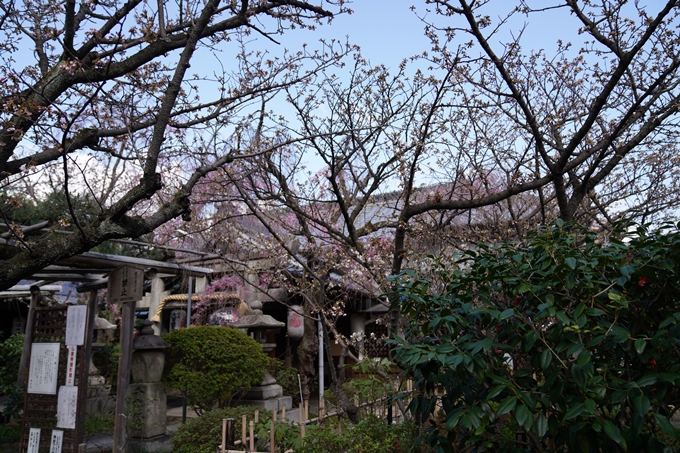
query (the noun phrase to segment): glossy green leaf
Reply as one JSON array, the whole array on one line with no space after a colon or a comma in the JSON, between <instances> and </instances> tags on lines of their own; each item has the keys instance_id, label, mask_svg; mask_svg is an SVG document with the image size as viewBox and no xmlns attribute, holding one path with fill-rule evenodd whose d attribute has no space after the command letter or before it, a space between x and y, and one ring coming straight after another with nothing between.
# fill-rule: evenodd
<instances>
[{"instance_id":1,"label":"glossy green leaf","mask_svg":"<svg viewBox=\"0 0 680 453\"><path fill-rule=\"evenodd\" d=\"M548 428L548 421L546 417L543 413L539 413L536 417L535 422L536 431L539 437L540 438L544 437L547 432Z\"/></svg>"},{"instance_id":2,"label":"glossy green leaf","mask_svg":"<svg viewBox=\"0 0 680 453\"><path fill-rule=\"evenodd\" d=\"M530 415L528 408L523 404L517 404L514 410L514 415L515 419L520 426L524 426L527 419Z\"/></svg>"},{"instance_id":3,"label":"glossy green leaf","mask_svg":"<svg viewBox=\"0 0 680 453\"><path fill-rule=\"evenodd\" d=\"M498 385L492 389L488 394L487 396L487 400L490 400L494 398L500 394L507 386L505 385Z\"/></svg>"},{"instance_id":4,"label":"glossy green leaf","mask_svg":"<svg viewBox=\"0 0 680 453\"><path fill-rule=\"evenodd\" d=\"M676 440L680 440L680 436L679 436L677 431L673 425L669 422L668 418L660 414L655 412L653 415L655 419L664 432Z\"/></svg>"},{"instance_id":5,"label":"glossy green leaf","mask_svg":"<svg viewBox=\"0 0 680 453\"><path fill-rule=\"evenodd\" d=\"M531 330L524 338L524 346L523 348L525 352L529 352L537 340L538 339L538 335L535 331Z\"/></svg>"},{"instance_id":6,"label":"glossy green leaf","mask_svg":"<svg viewBox=\"0 0 680 453\"><path fill-rule=\"evenodd\" d=\"M638 415L642 416L647 413L651 406L651 402L646 396L642 395L638 395L632 399L633 409Z\"/></svg>"},{"instance_id":7,"label":"glossy green leaf","mask_svg":"<svg viewBox=\"0 0 680 453\"><path fill-rule=\"evenodd\" d=\"M641 387L648 386L653 384L657 382L658 378L654 375L646 375L635 381L638 386Z\"/></svg>"},{"instance_id":8,"label":"glossy green leaf","mask_svg":"<svg viewBox=\"0 0 680 453\"><path fill-rule=\"evenodd\" d=\"M548 349L544 349L546 350L543 350L540 356L540 365L543 370L545 370L549 367L552 360L552 352Z\"/></svg>"},{"instance_id":9,"label":"glossy green leaf","mask_svg":"<svg viewBox=\"0 0 680 453\"><path fill-rule=\"evenodd\" d=\"M647 342L645 339L641 338L635 340L634 345L636 352L641 356L645 349L646 348Z\"/></svg>"},{"instance_id":10,"label":"glossy green leaf","mask_svg":"<svg viewBox=\"0 0 680 453\"><path fill-rule=\"evenodd\" d=\"M582 403L580 403L570 408L565 414L562 421L566 421L576 417L582 413L586 406Z\"/></svg>"},{"instance_id":11,"label":"glossy green leaf","mask_svg":"<svg viewBox=\"0 0 680 453\"><path fill-rule=\"evenodd\" d=\"M586 381L582 366L574 364L571 368L570 372L575 384L581 389L585 388Z\"/></svg>"},{"instance_id":12,"label":"glossy green leaf","mask_svg":"<svg viewBox=\"0 0 680 453\"><path fill-rule=\"evenodd\" d=\"M621 432L619 428L611 422L607 420L603 426L606 435L617 443L623 445L625 441L624 440Z\"/></svg>"},{"instance_id":13,"label":"glossy green leaf","mask_svg":"<svg viewBox=\"0 0 680 453\"><path fill-rule=\"evenodd\" d=\"M515 396L511 396L507 398L499 405L497 412L499 416L507 413L514 409L515 406L517 402L517 398Z\"/></svg>"},{"instance_id":14,"label":"glossy green leaf","mask_svg":"<svg viewBox=\"0 0 680 453\"><path fill-rule=\"evenodd\" d=\"M499 319L502 320L504 320L509 318L513 316L515 312L515 310L511 308L509 308L500 313Z\"/></svg>"},{"instance_id":15,"label":"glossy green leaf","mask_svg":"<svg viewBox=\"0 0 680 453\"><path fill-rule=\"evenodd\" d=\"M624 400L627 396L627 392L623 390L618 390L614 392L613 393L611 399L611 400L613 404L617 404Z\"/></svg>"},{"instance_id":16,"label":"glossy green leaf","mask_svg":"<svg viewBox=\"0 0 680 453\"><path fill-rule=\"evenodd\" d=\"M531 289L530 285L524 282L522 282L517 288L516 290L518 294L522 294L527 292Z\"/></svg>"}]
</instances>

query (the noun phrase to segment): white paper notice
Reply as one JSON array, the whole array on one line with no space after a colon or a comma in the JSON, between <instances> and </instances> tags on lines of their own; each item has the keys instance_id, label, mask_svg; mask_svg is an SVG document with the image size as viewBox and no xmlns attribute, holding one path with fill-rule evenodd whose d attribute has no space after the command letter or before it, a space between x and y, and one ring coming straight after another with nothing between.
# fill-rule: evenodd
<instances>
[{"instance_id":1,"label":"white paper notice","mask_svg":"<svg viewBox=\"0 0 680 453\"><path fill-rule=\"evenodd\" d=\"M51 439L50 448L50 453L62 453L62 449L63 437L64 432L60 430L53 430Z\"/></svg>"},{"instance_id":2,"label":"white paper notice","mask_svg":"<svg viewBox=\"0 0 680 453\"><path fill-rule=\"evenodd\" d=\"M30 428L29 433L29 437L28 444L27 453L38 453L39 449L41 429L39 428Z\"/></svg>"},{"instance_id":3,"label":"white paper notice","mask_svg":"<svg viewBox=\"0 0 680 453\"><path fill-rule=\"evenodd\" d=\"M60 347L60 343L32 343L30 362L27 393L56 395L59 352Z\"/></svg>"},{"instance_id":4,"label":"white paper notice","mask_svg":"<svg viewBox=\"0 0 680 453\"><path fill-rule=\"evenodd\" d=\"M87 315L87 305L70 305L67 310L65 344L68 345L84 345L85 330Z\"/></svg>"},{"instance_id":5,"label":"white paper notice","mask_svg":"<svg viewBox=\"0 0 680 453\"><path fill-rule=\"evenodd\" d=\"M77 346L67 346L67 352L68 356L67 361L66 377L65 384L67 386L71 386L75 385L76 363L76 358Z\"/></svg>"},{"instance_id":6,"label":"white paper notice","mask_svg":"<svg viewBox=\"0 0 680 453\"><path fill-rule=\"evenodd\" d=\"M57 411L57 428L75 429L77 408L78 392L78 387L70 386L61 386L59 389Z\"/></svg>"}]
</instances>

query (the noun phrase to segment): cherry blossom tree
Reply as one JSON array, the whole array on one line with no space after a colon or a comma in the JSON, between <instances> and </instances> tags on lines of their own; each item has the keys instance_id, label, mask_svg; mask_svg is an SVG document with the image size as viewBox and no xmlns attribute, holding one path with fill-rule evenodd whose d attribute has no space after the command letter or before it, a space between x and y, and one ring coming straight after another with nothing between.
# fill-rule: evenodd
<instances>
[{"instance_id":1,"label":"cherry blossom tree","mask_svg":"<svg viewBox=\"0 0 680 453\"><path fill-rule=\"evenodd\" d=\"M316 316L321 316L337 341L350 345L333 327L341 307L330 295L334 273L347 286L378 296L389 289L388 276L395 275L427 253L447 255L480 239L522 237L526 229L558 218L609 229L623 217L644 223L673 217L679 200L677 183L680 40L676 32L680 3L674 0L648 5L623 1L601 2L558 0L550 2L453 1L432 0L414 8L421 17L433 47L390 73L388 68L371 66L357 55L346 79L329 74L323 84L288 87L286 95L297 117L268 115L279 123L277 135L253 126L239 138L264 153L226 168L211 184L217 207L201 223L216 242L230 243L215 225L228 224L231 237L238 230L261 252L279 258L282 268L292 261L304 271L306 288L301 289ZM530 25L547 17L561 25L544 43L546 48L534 48L523 39ZM397 328L399 309L393 311L392 328Z\"/></svg>"},{"instance_id":2,"label":"cherry blossom tree","mask_svg":"<svg viewBox=\"0 0 680 453\"><path fill-rule=\"evenodd\" d=\"M311 3L296 0L262 1L179 0L175 2L74 0L59 2L24 0L0 4L0 179L3 193L10 195L45 182L65 193L67 201L77 194L95 200L100 210L94 219L80 219L72 208L67 222L75 226L76 235L55 237L49 233L24 240L18 228L10 228L9 245L18 245L17 251L0 265L0 287L6 288L46 265L89 249L108 239L142 236L176 217L191 218L191 195L201 180L216 169L266 150L235 146L230 137L245 125L259 121L267 104L289 86L312 83L319 70L337 64L348 48L336 42L324 44L318 52L305 48L277 56L250 45L255 35L278 47L278 36L288 29L314 27L344 11L342 0ZM11 206L4 206L5 223L11 224Z\"/></svg>"}]
</instances>

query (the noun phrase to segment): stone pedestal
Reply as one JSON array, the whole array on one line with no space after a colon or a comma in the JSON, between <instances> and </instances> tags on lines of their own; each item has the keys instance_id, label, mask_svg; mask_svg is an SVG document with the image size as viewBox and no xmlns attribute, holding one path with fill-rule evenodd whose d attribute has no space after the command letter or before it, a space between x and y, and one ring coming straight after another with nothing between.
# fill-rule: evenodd
<instances>
[{"instance_id":1,"label":"stone pedestal","mask_svg":"<svg viewBox=\"0 0 680 453\"><path fill-rule=\"evenodd\" d=\"M163 383L158 382L153 383L142 383L130 384L127 408L130 426L129 428L131 437L146 439L164 435L166 432L167 401Z\"/></svg>"},{"instance_id":2,"label":"stone pedestal","mask_svg":"<svg viewBox=\"0 0 680 453\"><path fill-rule=\"evenodd\" d=\"M165 435L166 429L167 399L163 384L160 382L164 368L165 356L163 349L170 346L161 337L153 335L152 322L147 320L142 323L140 335L134 341L132 346L135 351L132 356L131 367L132 383L129 387L126 404L130 434L129 437L147 439Z\"/></svg>"},{"instance_id":3,"label":"stone pedestal","mask_svg":"<svg viewBox=\"0 0 680 453\"><path fill-rule=\"evenodd\" d=\"M240 405L249 405L262 407L270 411L274 409L280 412L285 405L287 410L292 409L292 396L283 396L283 389L269 373L265 373L263 381L257 386L250 388L243 397L236 401L235 404Z\"/></svg>"},{"instance_id":4,"label":"stone pedestal","mask_svg":"<svg viewBox=\"0 0 680 453\"><path fill-rule=\"evenodd\" d=\"M86 414L88 417L95 416L105 416L111 413L115 406L114 399L110 397L111 386L105 384L105 379L103 376L95 375L88 378L87 396L86 403Z\"/></svg>"}]
</instances>

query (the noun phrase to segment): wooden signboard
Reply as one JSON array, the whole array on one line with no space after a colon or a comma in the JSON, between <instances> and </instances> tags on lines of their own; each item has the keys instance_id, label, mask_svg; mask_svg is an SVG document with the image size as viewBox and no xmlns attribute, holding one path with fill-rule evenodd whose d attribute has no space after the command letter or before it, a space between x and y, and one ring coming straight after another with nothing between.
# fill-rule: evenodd
<instances>
[{"instance_id":1,"label":"wooden signboard","mask_svg":"<svg viewBox=\"0 0 680 453\"><path fill-rule=\"evenodd\" d=\"M108 299L110 303L118 303L135 302L142 299L143 291L144 271L140 269L125 266L117 269L110 274L108 284Z\"/></svg>"}]
</instances>

